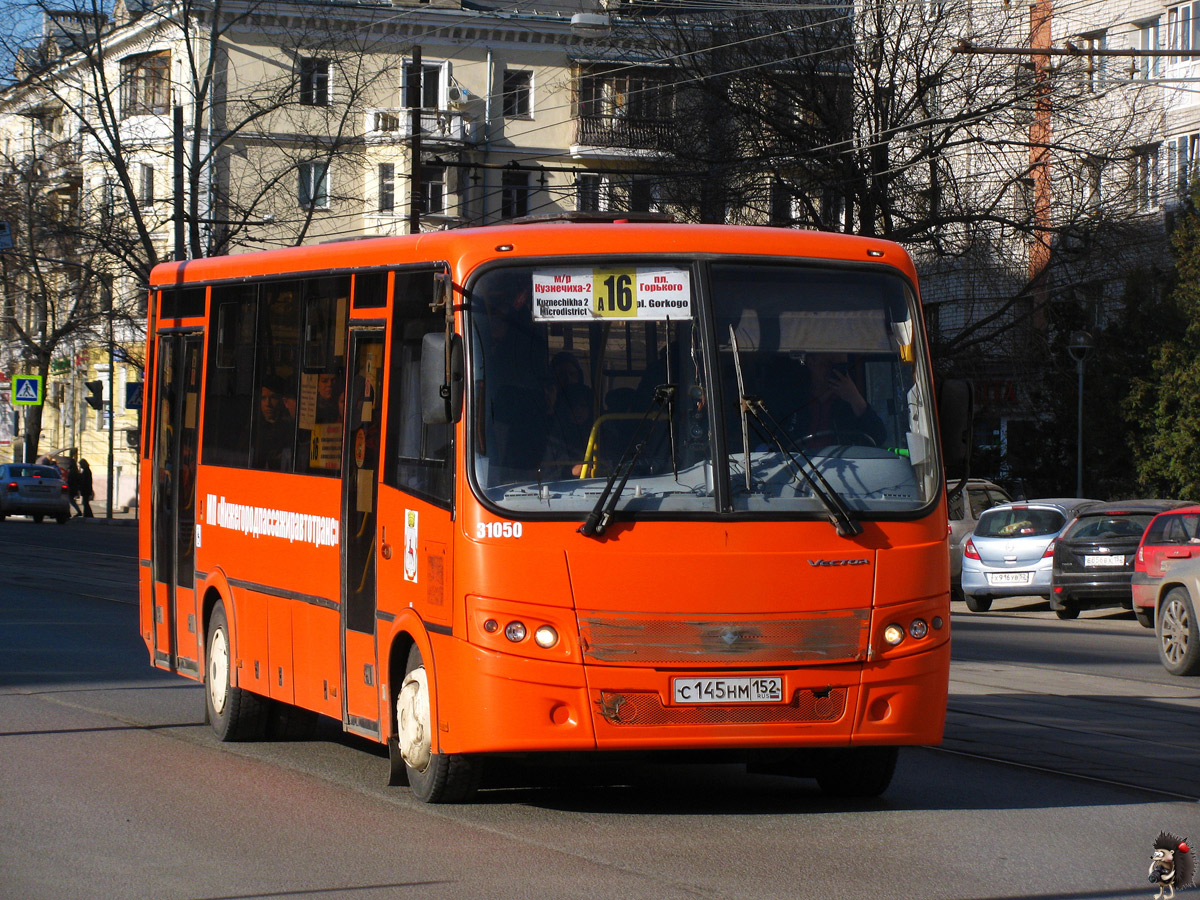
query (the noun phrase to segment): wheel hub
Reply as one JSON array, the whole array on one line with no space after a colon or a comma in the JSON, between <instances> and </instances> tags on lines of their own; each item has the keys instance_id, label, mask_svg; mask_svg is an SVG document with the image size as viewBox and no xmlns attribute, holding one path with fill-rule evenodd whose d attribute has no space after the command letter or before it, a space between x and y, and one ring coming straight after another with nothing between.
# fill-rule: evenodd
<instances>
[{"instance_id":1,"label":"wheel hub","mask_svg":"<svg viewBox=\"0 0 1200 900\"><path fill-rule=\"evenodd\" d=\"M428 767L432 756L431 746L430 717L427 677L424 667L418 667L406 675L397 699L398 744L405 763L414 770L422 772Z\"/></svg>"}]
</instances>

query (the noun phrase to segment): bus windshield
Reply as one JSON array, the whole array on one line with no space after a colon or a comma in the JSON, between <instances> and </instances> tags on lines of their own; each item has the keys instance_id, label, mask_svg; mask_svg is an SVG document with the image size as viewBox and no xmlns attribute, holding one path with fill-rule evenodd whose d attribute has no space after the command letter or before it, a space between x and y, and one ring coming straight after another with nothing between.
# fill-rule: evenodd
<instances>
[{"instance_id":1,"label":"bus windshield","mask_svg":"<svg viewBox=\"0 0 1200 900\"><path fill-rule=\"evenodd\" d=\"M905 280L884 269L857 269L783 262L706 261L693 263L615 260L593 265L533 265L488 270L467 291L471 348L470 431L474 483L485 499L509 512L575 515L590 512L615 479L620 486L614 510L630 513L732 513L824 517L840 503L858 518L915 512L934 500L939 469L926 368L916 329L916 302Z\"/></svg>"}]
</instances>

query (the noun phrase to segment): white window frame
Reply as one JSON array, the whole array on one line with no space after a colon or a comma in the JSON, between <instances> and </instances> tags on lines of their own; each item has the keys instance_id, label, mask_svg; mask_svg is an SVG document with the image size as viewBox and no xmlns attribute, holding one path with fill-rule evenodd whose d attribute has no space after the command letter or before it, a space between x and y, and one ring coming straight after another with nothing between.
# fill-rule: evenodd
<instances>
[{"instance_id":1,"label":"white window frame","mask_svg":"<svg viewBox=\"0 0 1200 900\"><path fill-rule=\"evenodd\" d=\"M533 94L534 80L534 73L528 69L509 68L505 70L502 82L503 90L502 111L505 117L526 120L532 120L534 116ZM519 97L523 93L525 110L509 113L508 109L510 96ZM523 89L515 92L508 89L508 79L510 75L517 76L524 76L525 80Z\"/></svg>"},{"instance_id":2,"label":"white window frame","mask_svg":"<svg viewBox=\"0 0 1200 900\"><path fill-rule=\"evenodd\" d=\"M450 60L433 60L422 58L422 90L423 100L427 93L427 89L425 82L425 72L432 70L437 70L439 80L437 94L437 110L449 110L449 91L452 81L452 64ZM400 104L401 108L408 108L409 70L413 63L412 57L405 57L401 65ZM423 109L431 108L423 105Z\"/></svg>"},{"instance_id":3,"label":"white window frame","mask_svg":"<svg viewBox=\"0 0 1200 900\"><path fill-rule=\"evenodd\" d=\"M326 159L304 161L298 165L298 182L297 201L301 208L310 209L328 209L330 205L330 161Z\"/></svg>"}]
</instances>

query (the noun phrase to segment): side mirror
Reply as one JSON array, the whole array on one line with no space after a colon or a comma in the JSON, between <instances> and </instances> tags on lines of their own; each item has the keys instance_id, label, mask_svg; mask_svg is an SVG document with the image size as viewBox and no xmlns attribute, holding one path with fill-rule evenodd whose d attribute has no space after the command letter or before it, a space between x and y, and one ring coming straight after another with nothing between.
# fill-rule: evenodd
<instances>
[{"instance_id":1,"label":"side mirror","mask_svg":"<svg viewBox=\"0 0 1200 900\"><path fill-rule=\"evenodd\" d=\"M949 379L940 382L937 389L939 418L943 453L943 463L948 475L953 474L966 477L969 469L971 451L974 402L972 383L965 380Z\"/></svg>"},{"instance_id":2,"label":"side mirror","mask_svg":"<svg viewBox=\"0 0 1200 900\"><path fill-rule=\"evenodd\" d=\"M422 339L422 351L420 367L420 390L422 421L428 425L438 425L456 422L461 417L464 386L464 368L461 336L453 334L448 347L445 333L435 332L425 334Z\"/></svg>"}]
</instances>

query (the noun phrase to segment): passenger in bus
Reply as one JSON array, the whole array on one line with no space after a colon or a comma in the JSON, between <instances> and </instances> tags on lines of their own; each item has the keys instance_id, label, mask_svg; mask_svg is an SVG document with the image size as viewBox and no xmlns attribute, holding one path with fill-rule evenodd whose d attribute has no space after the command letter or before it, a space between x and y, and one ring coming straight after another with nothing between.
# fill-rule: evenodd
<instances>
[{"instance_id":1,"label":"passenger in bus","mask_svg":"<svg viewBox=\"0 0 1200 900\"><path fill-rule=\"evenodd\" d=\"M318 377L315 419L316 423L328 423L341 421L344 408L344 377L339 373L320 373Z\"/></svg>"},{"instance_id":2,"label":"passenger in bus","mask_svg":"<svg viewBox=\"0 0 1200 900\"><path fill-rule=\"evenodd\" d=\"M864 443L863 438L875 446L881 446L886 441L886 427L877 413L867 402L853 379L846 353L811 352L806 354L798 392L801 400L781 422L783 429L796 440L811 444Z\"/></svg>"},{"instance_id":3,"label":"passenger in bus","mask_svg":"<svg viewBox=\"0 0 1200 900\"><path fill-rule=\"evenodd\" d=\"M289 413L285 400L285 391L281 382L270 378L260 386L259 400L253 437L254 449L253 464L255 468L279 471L290 471L295 435L295 418Z\"/></svg>"}]
</instances>

